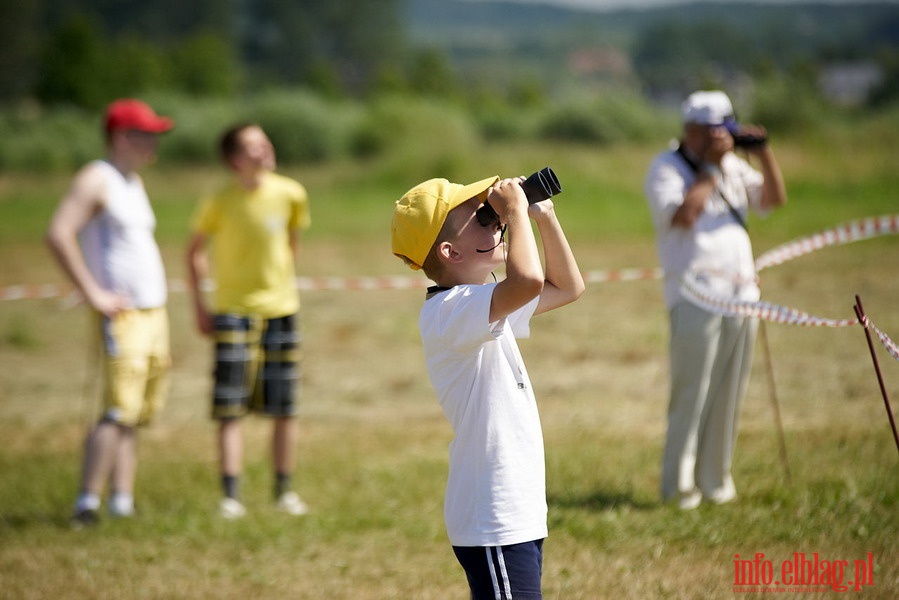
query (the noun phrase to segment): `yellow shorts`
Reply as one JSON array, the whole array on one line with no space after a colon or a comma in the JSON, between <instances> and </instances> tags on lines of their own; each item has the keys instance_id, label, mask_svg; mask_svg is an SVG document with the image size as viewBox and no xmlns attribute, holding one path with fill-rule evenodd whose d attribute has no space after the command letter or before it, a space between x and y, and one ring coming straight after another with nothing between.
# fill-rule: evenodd
<instances>
[{"instance_id":1,"label":"yellow shorts","mask_svg":"<svg viewBox=\"0 0 899 600\"><path fill-rule=\"evenodd\" d=\"M103 356L104 390L102 419L131 426L145 425L163 408L168 393L171 362L169 346L169 323L166 308L125 310L113 319L98 316Z\"/></svg>"}]
</instances>

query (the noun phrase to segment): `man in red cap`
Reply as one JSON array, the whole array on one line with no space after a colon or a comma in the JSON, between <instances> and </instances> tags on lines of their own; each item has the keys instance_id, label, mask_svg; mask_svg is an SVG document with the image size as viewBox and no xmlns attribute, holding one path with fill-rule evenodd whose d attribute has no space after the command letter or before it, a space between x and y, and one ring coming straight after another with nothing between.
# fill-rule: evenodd
<instances>
[{"instance_id":1,"label":"man in red cap","mask_svg":"<svg viewBox=\"0 0 899 600\"><path fill-rule=\"evenodd\" d=\"M136 426L146 425L163 406L168 389L169 355L169 329L166 308L167 289L163 265L154 234L156 220L138 171L155 160L159 135L174 127L171 119L157 115L148 105L138 100L122 99L109 104L105 116L106 158L89 163L79 171L53 215L46 240L57 261L96 315L97 333L103 349L104 393L102 414L86 439L80 491L74 507L73 526L79 527L97 522L104 485L109 484L108 510L111 516L128 517L134 513L133 491L137 464Z\"/></svg>"}]
</instances>

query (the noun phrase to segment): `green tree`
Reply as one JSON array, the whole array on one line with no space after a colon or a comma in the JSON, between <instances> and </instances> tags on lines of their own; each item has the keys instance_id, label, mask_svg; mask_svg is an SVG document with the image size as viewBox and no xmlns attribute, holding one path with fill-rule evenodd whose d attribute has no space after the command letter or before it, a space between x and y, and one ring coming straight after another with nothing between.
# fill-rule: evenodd
<instances>
[{"instance_id":1,"label":"green tree","mask_svg":"<svg viewBox=\"0 0 899 600\"><path fill-rule=\"evenodd\" d=\"M412 90L420 94L440 97L446 99L453 97L458 89L457 79L450 62L445 54L436 49L425 49L414 54L410 64L408 77Z\"/></svg>"},{"instance_id":2,"label":"green tree","mask_svg":"<svg viewBox=\"0 0 899 600\"><path fill-rule=\"evenodd\" d=\"M883 79L873 90L869 101L872 106L882 106L899 100L899 49L884 47L879 52L877 61L883 75Z\"/></svg>"},{"instance_id":3,"label":"green tree","mask_svg":"<svg viewBox=\"0 0 899 600\"><path fill-rule=\"evenodd\" d=\"M176 89L195 95L203 95L222 96L231 94L236 90L240 81L240 68L234 49L228 40L217 34L211 33L198 33L185 38L175 45L170 54L171 83Z\"/></svg>"},{"instance_id":4,"label":"green tree","mask_svg":"<svg viewBox=\"0 0 899 600\"><path fill-rule=\"evenodd\" d=\"M44 48L39 73L37 88L37 97L46 103L66 103L97 110L115 97L134 95L170 87L170 72L164 50L135 35L125 35L113 42L107 41L93 21L83 17L76 17L62 25L52 36Z\"/></svg>"},{"instance_id":5,"label":"green tree","mask_svg":"<svg viewBox=\"0 0 899 600\"><path fill-rule=\"evenodd\" d=\"M383 65L398 59L401 53L403 34L400 10L401 0L383 0L361 3L354 0L305 0L302 4L290 0L260 0L242 5L239 14L238 37L241 51L256 79L295 83L322 82L322 72L332 71L345 90L362 93L372 86Z\"/></svg>"},{"instance_id":6,"label":"green tree","mask_svg":"<svg viewBox=\"0 0 899 600\"><path fill-rule=\"evenodd\" d=\"M39 38L40 34L38 26L39 8L39 0L18 0L0 3L0 99L15 99L28 94L34 84L34 72L39 50Z\"/></svg>"},{"instance_id":7,"label":"green tree","mask_svg":"<svg viewBox=\"0 0 899 600\"><path fill-rule=\"evenodd\" d=\"M103 80L107 76L102 64L106 48L96 25L86 17L76 17L62 25L52 33L42 52L36 89L38 98L48 103L69 103L92 108L98 108L107 100L106 87Z\"/></svg>"},{"instance_id":8,"label":"green tree","mask_svg":"<svg viewBox=\"0 0 899 600\"><path fill-rule=\"evenodd\" d=\"M108 99L125 96L142 94L149 91L170 87L171 72L165 52L155 45L137 36L129 35L106 44L107 50L102 58L101 66L106 72L100 79L98 85L103 87L99 90Z\"/></svg>"},{"instance_id":9,"label":"green tree","mask_svg":"<svg viewBox=\"0 0 899 600\"><path fill-rule=\"evenodd\" d=\"M758 60L754 42L743 30L727 22L710 20L696 23L662 22L649 27L641 33L635 45L633 57L635 69L644 85L652 92L674 91L682 94L697 88L707 81L720 81L735 72L745 71Z\"/></svg>"}]
</instances>

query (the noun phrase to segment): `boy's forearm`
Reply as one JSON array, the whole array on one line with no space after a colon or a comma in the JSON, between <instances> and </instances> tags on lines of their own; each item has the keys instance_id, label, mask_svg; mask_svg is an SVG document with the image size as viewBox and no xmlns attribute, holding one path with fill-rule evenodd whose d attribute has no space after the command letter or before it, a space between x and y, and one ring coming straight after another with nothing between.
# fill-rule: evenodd
<instances>
[{"instance_id":1,"label":"boy's forearm","mask_svg":"<svg viewBox=\"0 0 899 600\"><path fill-rule=\"evenodd\" d=\"M507 246L506 275L507 279L514 280L530 281L543 279L543 272L534 234L527 213L523 211L517 211L510 214L507 218Z\"/></svg>"},{"instance_id":2,"label":"boy's forearm","mask_svg":"<svg viewBox=\"0 0 899 600\"><path fill-rule=\"evenodd\" d=\"M78 289L87 301L93 305L92 301L95 296L103 291L100 285L93 276L87 266L74 233L64 231L60 232L57 228L52 228L46 237L46 242L58 264L66 275Z\"/></svg>"},{"instance_id":3,"label":"boy's forearm","mask_svg":"<svg viewBox=\"0 0 899 600\"><path fill-rule=\"evenodd\" d=\"M537 224L543 244L546 265L545 274L546 282L563 291L579 296L585 289L584 280L568 241L554 211L550 211L537 220Z\"/></svg>"},{"instance_id":4,"label":"boy's forearm","mask_svg":"<svg viewBox=\"0 0 899 600\"><path fill-rule=\"evenodd\" d=\"M501 221L507 226L505 247L506 255L506 278L497 285L494 291L491 303L489 319L493 322L510 314L541 294L544 284L544 276L534 232L528 215L526 200L522 194L520 205L505 208Z\"/></svg>"},{"instance_id":5,"label":"boy's forearm","mask_svg":"<svg viewBox=\"0 0 899 600\"><path fill-rule=\"evenodd\" d=\"M187 272L188 288L191 294L195 304L202 304L202 283L208 274L207 259L204 247L205 239L196 234L189 242L187 253Z\"/></svg>"},{"instance_id":6,"label":"boy's forearm","mask_svg":"<svg viewBox=\"0 0 899 600\"><path fill-rule=\"evenodd\" d=\"M784 205L787 201L787 193L782 173L778 164L770 147L767 147L758 154L761 164L762 171L764 178L762 201L762 208L766 209L775 208Z\"/></svg>"}]
</instances>

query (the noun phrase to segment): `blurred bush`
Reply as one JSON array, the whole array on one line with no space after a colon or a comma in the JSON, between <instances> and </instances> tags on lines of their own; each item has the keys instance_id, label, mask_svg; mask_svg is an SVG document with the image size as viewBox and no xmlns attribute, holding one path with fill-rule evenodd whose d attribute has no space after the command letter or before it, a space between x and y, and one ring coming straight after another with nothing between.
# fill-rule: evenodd
<instances>
[{"instance_id":1,"label":"blurred bush","mask_svg":"<svg viewBox=\"0 0 899 600\"><path fill-rule=\"evenodd\" d=\"M160 155L164 161L195 163L209 162L218 160L217 144L219 135L225 128L242 119L238 103L233 100L217 98L194 98L176 94L154 94L143 98L160 114L172 117L175 122L175 128L164 136L164 140L160 145Z\"/></svg>"},{"instance_id":2,"label":"blurred bush","mask_svg":"<svg viewBox=\"0 0 899 600\"><path fill-rule=\"evenodd\" d=\"M763 124L770 132L781 134L807 132L821 126L833 116L834 110L828 107L817 91L811 76L786 77L775 75L769 75L759 80L754 89L752 103L751 118L742 120Z\"/></svg>"},{"instance_id":3,"label":"blurred bush","mask_svg":"<svg viewBox=\"0 0 899 600\"><path fill-rule=\"evenodd\" d=\"M101 119L96 115L91 115L84 110L71 107L59 107L46 112L34 104L28 104L0 112L0 170L49 172L50 171L73 170L88 160L101 156L103 144Z\"/></svg>"},{"instance_id":4,"label":"blurred bush","mask_svg":"<svg viewBox=\"0 0 899 600\"><path fill-rule=\"evenodd\" d=\"M602 145L659 140L661 133L675 137L680 130L677 107L661 108L630 92L601 93L552 101L534 97L523 103L519 95L490 94L473 88L466 99L420 96L410 92L385 92L366 100L336 98L304 88L276 88L241 96L198 97L181 93L155 93L142 96L160 113L175 118L176 128L164 138L159 150L163 162L201 164L217 161L217 140L224 128L239 122L256 122L264 127L277 147L280 164L287 165L336 160L378 160L385 164L385 176L403 179L418 179L421 173L438 172L450 177L468 167L470 151L474 146L496 140L569 142ZM101 110L92 111L60 104L49 109L34 102L0 108L0 170L43 172L74 169L85 162L102 155ZM889 104L859 116L827 106L804 82L774 77L756 86L744 120L761 123L780 136L816 135L855 121L880 118L892 127L897 109Z\"/></svg>"},{"instance_id":5,"label":"blurred bush","mask_svg":"<svg viewBox=\"0 0 899 600\"><path fill-rule=\"evenodd\" d=\"M654 139L654 133L666 124L666 119L650 106L646 100L628 93L619 94L606 94L590 97L571 99L549 110L545 116L539 131L540 136L548 139L591 143L606 145L622 142L636 142Z\"/></svg>"},{"instance_id":6,"label":"blurred bush","mask_svg":"<svg viewBox=\"0 0 899 600\"><path fill-rule=\"evenodd\" d=\"M387 166L385 176L405 180L421 180L421 173L438 173L450 179L465 166L470 149L479 142L480 137L473 121L461 108L435 99L431 100L409 95L390 95L383 96L369 105L354 138L353 155L362 158L380 156L386 160Z\"/></svg>"},{"instance_id":7,"label":"blurred bush","mask_svg":"<svg viewBox=\"0 0 899 600\"><path fill-rule=\"evenodd\" d=\"M303 90L272 90L262 92L250 100L243 109L244 120L257 122L266 130L278 152L279 160L288 163L318 162L345 156L349 151L354 132L360 119L359 108L347 102L342 102Z\"/></svg>"}]
</instances>

